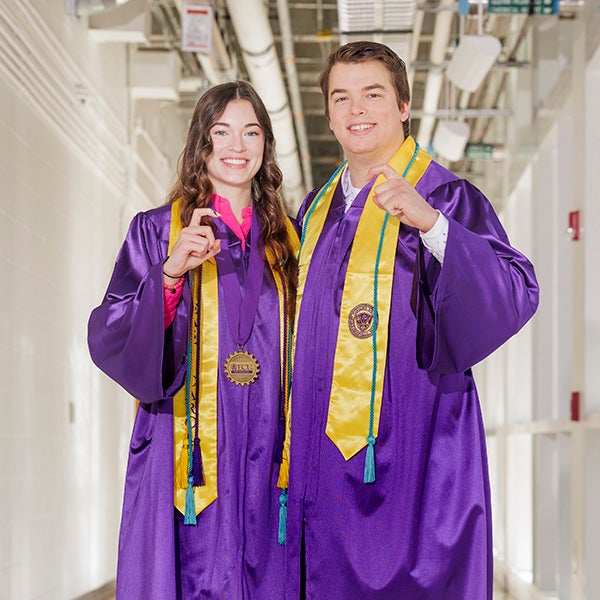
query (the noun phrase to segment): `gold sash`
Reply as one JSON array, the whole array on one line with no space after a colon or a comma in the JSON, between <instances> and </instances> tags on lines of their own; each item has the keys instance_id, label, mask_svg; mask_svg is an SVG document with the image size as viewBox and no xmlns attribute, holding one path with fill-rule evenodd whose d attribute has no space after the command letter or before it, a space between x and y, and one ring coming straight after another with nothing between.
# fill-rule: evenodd
<instances>
[{"instance_id":1,"label":"gold sash","mask_svg":"<svg viewBox=\"0 0 600 600\"><path fill-rule=\"evenodd\" d=\"M343 292L326 433L347 460L367 445L371 408L371 396L374 385L374 401L372 435L377 438L388 343L388 328L395 258L400 222L396 217L388 217L381 241L382 229L387 213L376 206L372 199L375 188L386 180L381 174L376 180L366 201L353 242ZM329 183L327 188L318 198L318 203L305 226L300 254L297 311L298 315L311 258L322 230L340 176L339 172ZM400 175L410 166L405 176L408 182L415 186L431 162L431 157L421 149L415 156L416 145L412 137L407 137L389 163ZM376 313L377 317L376 354L373 349L372 324L374 299L375 269L379 253L379 260ZM373 377L374 353L377 361L376 373Z\"/></svg>"},{"instance_id":2,"label":"gold sash","mask_svg":"<svg viewBox=\"0 0 600 600\"><path fill-rule=\"evenodd\" d=\"M218 331L218 286L217 265L214 257L202 263L193 280L195 284L192 293L191 355L188 359L188 369L191 365L190 382L192 391L197 389L200 396L197 413L204 480L205 485L192 487L196 516L217 498L217 387L219 364ZM185 383L173 398L174 434L174 505L181 513L185 515L189 460L188 449L188 430L186 416L186 386ZM284 346L285 332L285 296L278 261L270 247L266 247L265 252L278 291L280 322L280 347L282 355L287 350ZM169 248L170 255L181 230L181 202L178 200L172 203ZM286 219L287 232L293 251L297 251L299 244L296 232L290 221ZM195 415L197 398L190 392L190 414ZM282 371L281 378L283 389L287 388L288 375ZM197 363L199 367L199 386L195 380ZM287 481L287 460L280 466L280 471L286 470ZM199 295L201 304L199 315L196 309ZM200 323L195 322L200 317Z\"/></svg>"}]
</instances>

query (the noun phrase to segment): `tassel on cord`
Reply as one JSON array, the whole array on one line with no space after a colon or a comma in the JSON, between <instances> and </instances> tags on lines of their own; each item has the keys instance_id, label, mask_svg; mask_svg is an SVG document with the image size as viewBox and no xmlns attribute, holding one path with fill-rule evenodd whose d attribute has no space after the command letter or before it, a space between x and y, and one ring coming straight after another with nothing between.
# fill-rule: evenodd
<instances>
[{"instance_id":1,"label":"tassel on cord","mask_svg":"<svg viewBox=\"0 0 600 600\"><path fill-rule=\"evenodd\" d=\"M286 543L287 512L287 505L288 493L287 489L282 489L279 500L280 505L279 514L278 541L279 545L285 545Z\"/></svg>"},{"instance_id":2,"label":"tassel on cord","mask_svg":"<svg viewBox=\"0 0 600 600\"><path fill-rule=\"evenodd\" d=\"M188 486L186 492L186 501L185 506L184 525L197 525L197 520L195 506L195 501L193 487L193 479L191 476L188 481Z\"/></svg>"},{"instance_id":3,"label":"tassel on cord","mask_svg":"<svg viewBox=\"0 0 600 600\"><path fill-rule=\"evenodd\" d=\"M364 483L371 483L375 482L375 458L374 447L376 440L372 435L368 435L367 440L368 444L366 453L364 473Z\"/></svg>"},{"instance_id":4,"label":"tassel on cord","mask_svg":"<svg viewBox=\"0 0 600 600\"><path fill-rule=\"evenodd\" d=\"M205 482L203 470L203 465L201 452L200 441L198 437L195 437L193 445L193 485L197 487L198 486L204 486Z\"/></svg>"},{"instance_id":5,"label":"tassel on cord","mask_svg":"<svg viewBox=\"0 0 600 600\"><path fill-rule=\"evenodd\" d=\"M284 451L281 464L278 478L277 487L281 489L287 489L289 486L289 462L287 457L287 453L288 452Z\"/></svg>"},{"instance_id":6,"label":"tassel on cord","mask_svg":"<svg viewBox=\"0 0 600 600\"><path fill-rule=\"evenodd\" d=\"M176 487L180 489L185 489L187 485L188 473L188 460L187 443L183 443L181 448L176 467L175 472L176 482Z\"/></svg>"}]
</instances>

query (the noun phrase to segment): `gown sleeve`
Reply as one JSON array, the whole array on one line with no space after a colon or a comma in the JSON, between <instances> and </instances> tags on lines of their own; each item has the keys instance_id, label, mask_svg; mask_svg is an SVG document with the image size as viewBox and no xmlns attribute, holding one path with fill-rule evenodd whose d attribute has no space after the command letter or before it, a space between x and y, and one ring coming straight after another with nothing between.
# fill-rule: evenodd
<instances>
[{"instance_id":1,"label":"gown sleeve","mask_svg":"<svg viewBox=\"0 0 600 600\"><path fill-rule=\"evenodd\" d=\"M533 266L525 256L512 247L504 230L490 203L480 191L466 180L457 180L443 185L433 191L428 201L449 219L449 228L443 267L425 251L421 241L417 253L413 294L413 305L417 318L417 354L419 367L436 373L459 373L467 370L490 354L521 329L537 310L539 290Z\"/></svg>"},{"instance_id":2,"label":"gown sleeve","mask_svg":"<svg viewBox=\"0 0 600 600\"><path fill-rule=\"evenodd\" d=\"M160 240L155 225L146 213L139 213L132 221L125 240L120 250L108 288L101 304L92 311L88 325L88 343L92 359L99 368L141 402L150 403L172 396L182 385L185 377L186 335L190 299L189 286L184 284L184 297L179 304L174 322L165 330L164 325L164 309L162 263L166 259L167 243Z\"/></svg>"}]
</instances>

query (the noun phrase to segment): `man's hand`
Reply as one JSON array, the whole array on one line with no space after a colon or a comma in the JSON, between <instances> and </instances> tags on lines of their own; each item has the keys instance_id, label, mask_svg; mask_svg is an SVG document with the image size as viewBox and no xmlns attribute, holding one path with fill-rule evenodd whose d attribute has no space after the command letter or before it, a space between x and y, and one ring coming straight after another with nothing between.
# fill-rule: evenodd
<instances>
[{"instance_id":1,"label":"man's hand","mask_svg":"<svg viewBox=\"0 0 600 600\"><path fill-rule=\"evenodd\" d=\"M436 222L439 216L438 212L430 206L408 181L387 164L371 167L367 176L369 180L379 175L383 175L386 181L376 187L373 196L375 204L407 225L414 227L425 233L431 229Z\"/></svg>"}]
</instances>

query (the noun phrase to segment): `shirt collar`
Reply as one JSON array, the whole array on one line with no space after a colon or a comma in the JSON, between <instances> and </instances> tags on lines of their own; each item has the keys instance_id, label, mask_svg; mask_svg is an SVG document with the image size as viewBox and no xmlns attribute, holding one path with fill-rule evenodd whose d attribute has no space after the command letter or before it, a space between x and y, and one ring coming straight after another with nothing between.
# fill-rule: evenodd
<instances>
[{"instance_id":1,"label":"shirt collar","mask_svg":"<svg viewBox=\"0 0 600 600\"><path fill-rule=\"evenodd\" d=\"M345 213L353 202L361 190L361 188L357 188L353 186L351 182L349 170L347 164L342 173L341 179L342 189L344 197L345 207Z\"/></svg>"}]
</instances>

